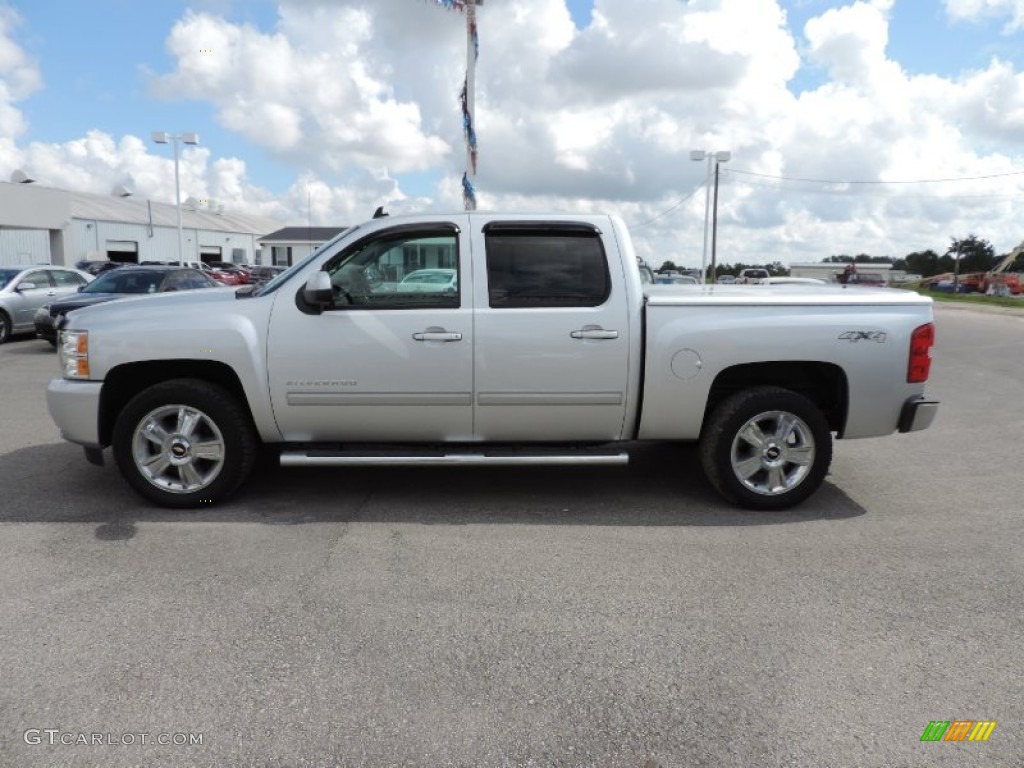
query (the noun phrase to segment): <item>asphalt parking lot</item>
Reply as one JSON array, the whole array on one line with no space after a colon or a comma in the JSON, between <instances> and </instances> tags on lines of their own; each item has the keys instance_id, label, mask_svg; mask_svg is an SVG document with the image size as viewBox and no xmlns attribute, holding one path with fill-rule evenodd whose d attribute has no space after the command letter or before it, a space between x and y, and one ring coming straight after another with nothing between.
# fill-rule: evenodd
<instances>
[{"instance_id":1,"label":"asphalt parking lot","mask_svg":"<svg viewBox=\"0 0 1024 768\"><path fill-rule=\"evenodd\" d=\"M796 511L772 514L740 512L722 503L703 479L693 447L639 446L628 468L285 470L263 472L226 506L186 514L149 508L130 492L113 467L91 467L77 448L61 441L46 412L43 391L57 364L47 343L25 338L0 347L0 766L594 766L600 768L658 766L1020 766L1024 761L1024 527L1020 437L1024 432L1024 316L937 308L938 339L929 391L944 402L935 425L925 433L838 443L831 475L820 492ZM920 742L929 721L997 721L985 743Z\"/></svg>"}]
</instances>

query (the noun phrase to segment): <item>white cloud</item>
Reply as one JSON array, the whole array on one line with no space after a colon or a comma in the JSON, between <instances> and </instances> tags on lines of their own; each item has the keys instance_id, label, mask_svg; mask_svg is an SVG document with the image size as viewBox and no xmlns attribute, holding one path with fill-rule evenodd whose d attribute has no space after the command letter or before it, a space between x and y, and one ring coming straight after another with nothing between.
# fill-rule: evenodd
<instances>
[{"instance_id":1,"label":"white cloud","mask_svg":"<svg viewBox=\"0 0 1024 768\"><path fill-rule=\"evenodd\" d=\"M423 170L435 166L451 148L446 142L423 128L419 104L408 98L398 99L367 48L373 27L369 12L353 5L320 5L299 2L282 4L277 31L270 33L208 14L189 12L172 28L166 45L178 64L175 71L154 80L153 91L164 97L202 99L212 104L224 126L289 162L308 167L323 165L335 171L366 167L386 168L399 172Z\"/></svg>"},{"instance_id":2,"label":"white cloud","mask_svg":"<svg viewBox=\"0 0 1024 768\"><path fill-rule=\"evenodd\" d=\"M20 25L20 18L13 9L0 4L0 172L7 174L21 163L21 155L13 139L24 133L27 127L22 112L15 106L16 102L27 97L41 86L42 79L37 65L14 40L15 29Z\"/></svg>"},{"instance_id":3,"label":"white cloud","mask_svg":"<svg viewBox=\"0 0 1024 768\"><path fill-rule=\"evenodd\" d=\"M908 75L887 53L891 0L860 0L828 8L807 23L800 40L776 0L646 0L642 8L613 0L595 0L593 22L584 30L574 28L563 0L509 0L480 8L481 56L477 73L477 129L480 142L480 174L476 181L481 207L615 211L636 223L648 222L689 194L689 201L637 231L637 250L655 260L698 261L703 237L703 166L688 161L689 149L731 149L720 197L720 252L741 261L817 258L836 252L902 253L943 244L956 226L976 231L976 215L984 209L1008 212L1015 202L975 197L992 191L991 184L891 186L801 184L728 173L730 168L782 176L879 181L995 174L1015 170L1011 152L980 154L971 147L980 142L1020 147L1024 104L1021 75L1005 62L953 79ZM316 193L318 215L362 218L380 199L391 200L395 208L459 207L464 156L456 98L466 54L463 18L426 2L283 0L275 30L257 30L210 15L188 14L167 40L178 67L155 82L164 96L206 99L226 126L311 175L286 192L280 204L297 215ZM413 170L441 173L434 200L408 200L391 174ZM827 83L795 95L789 85L803 64L827 73ZM218 59L196 55L197 43L226 53Z\"/></svg>"},{"instance_id":4,"label":"white cloud","mask_svg":"<svg viewBox=\"0 0 1024 768\"><path fill-rule=\"evenodd\" d=\"M987 18L1009 18L1003 31L1008 34L1024 28L1024 0L945 0L947 11L953 19L975 21Z\"/></svg>"}]
</instances>

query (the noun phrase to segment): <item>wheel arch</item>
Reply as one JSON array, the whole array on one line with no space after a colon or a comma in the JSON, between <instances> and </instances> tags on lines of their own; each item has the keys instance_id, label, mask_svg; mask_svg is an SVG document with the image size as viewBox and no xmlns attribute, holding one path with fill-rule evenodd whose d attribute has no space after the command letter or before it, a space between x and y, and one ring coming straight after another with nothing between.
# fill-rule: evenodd
<instances>
[{"instance_id":1,"label":"wheel arch","mask_svg":"<svg viewBox=\"0 0 1024 768\"><path fill-rule=\"evenodd\" d=\"M99 414L99 437L102 446L111 445L114 425L120 412L129 401L140 392L155 384L174 379L198 379L219 385L237 397L251 418L251 407L239 377L231 367L219 361L180 359L123 363L109 371L105 377L100 399Z\"/></svg>"},{"instance_id":2,"label":"wheel arch","mask_svg":"<svg viewBox=\"0 0 1024 768\"><path fill-rule=\"evenodd\" d=\"M831 430L841 437L845 429L848 411L849 393L847 377L842 368L832 363L808 361L768 361L735 365L719 372L710 388L702 424L707 425L710 416L721 402L735 393L752 387L769 386L779 387L799 393L810 400L821 410Z\"/></svg>"}]
</instances>

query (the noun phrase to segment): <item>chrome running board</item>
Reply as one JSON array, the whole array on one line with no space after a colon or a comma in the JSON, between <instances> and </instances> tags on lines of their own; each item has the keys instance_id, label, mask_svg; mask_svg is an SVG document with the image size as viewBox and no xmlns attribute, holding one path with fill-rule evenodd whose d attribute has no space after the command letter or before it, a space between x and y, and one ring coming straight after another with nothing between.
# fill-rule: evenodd
<instances>
[{"instance_id":1,"label":"chrome running board","mask_svg":"<svg viewBox=\"0 0 1024 768\"><path fill-rule=\"evenodd\" d=\"M589 450L576 453L560 453L496 451L413 451L389 453L362 453L350 451L333 451L312 448L282 451L279 464L284 467L305 466L508 466L577 465L624 465L629 463L629 456L625 451L603 452Z\"/></svg>"}]
</instances>

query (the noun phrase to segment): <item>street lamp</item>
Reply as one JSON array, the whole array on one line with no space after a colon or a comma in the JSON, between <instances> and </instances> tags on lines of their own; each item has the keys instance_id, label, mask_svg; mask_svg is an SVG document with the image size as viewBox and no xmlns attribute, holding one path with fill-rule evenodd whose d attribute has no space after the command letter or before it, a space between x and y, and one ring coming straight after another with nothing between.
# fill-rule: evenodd
<instances>
[{"instance_id":1,"label":"street lamp","mask_svg":"<svg viewBox=\"0 0 1024 768\"><path fill-rule=\"evenodd\" d=\"M692 150L689 157L693 161L708 160L708 169L706 183L704 233L702 259L701 283L704 283L707 269L708 232L709 226L709 215L711 204L711 185L712 167L714 170L714 223L712 231L712 268L711 283L715 282L717 220L717 206L719 171L719 164L730 160L732 154L728 151L721 151L711 152L703 150Z\"/></svg>"},{"instance_id":2,"label":"street lamp","mask_svg":"<svg viewBox=\"0 0 1024 768\"><path fill-rule=\"evenodd\" d=\"M191 132L187 132L179 134L172 134L160 131L152 132L152 140L156 143L163 144L172 143L174 151L174 162L175 178L178 237L179 265L184 266L183 252L184 253L179 173L179 160L178 141L194 146L199 143L198 134Z\"/></svg>"}]
</instances>

